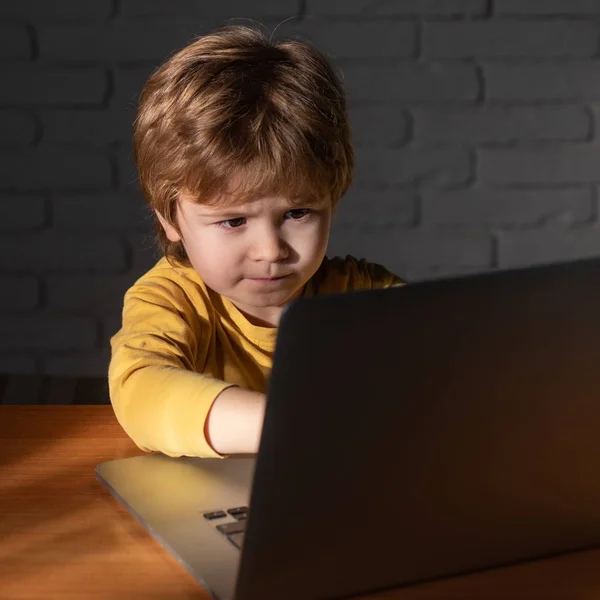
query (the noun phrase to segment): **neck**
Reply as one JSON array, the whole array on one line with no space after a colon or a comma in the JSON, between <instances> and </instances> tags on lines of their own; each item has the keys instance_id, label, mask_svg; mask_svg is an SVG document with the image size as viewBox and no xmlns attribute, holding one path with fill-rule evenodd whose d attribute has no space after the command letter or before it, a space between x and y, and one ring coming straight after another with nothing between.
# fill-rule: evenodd
<instances>
[{"instance_id":1,"label":"neck","mask_svg":"<svg viewBox=\"0 0 600 600\"><path fill-rule=\"evenodd\" d=\"M271 307L257 308L241 306L232 301L232 302L237 308L252 325L269 328L274 328L278 327L283 309L282 307Z\"/></svg>"}]
</instances>

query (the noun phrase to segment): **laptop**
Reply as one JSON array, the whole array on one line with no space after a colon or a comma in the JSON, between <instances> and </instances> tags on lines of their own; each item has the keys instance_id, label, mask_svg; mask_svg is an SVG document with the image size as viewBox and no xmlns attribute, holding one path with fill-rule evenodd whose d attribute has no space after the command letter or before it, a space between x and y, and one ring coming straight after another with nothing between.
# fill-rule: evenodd
<instances>
[{"instance_id":1,"label":"laptop","mask_svg":"<svg viewBox=\"0 0 600 600\"><path fill-rule=\"evenodd\" d=\"M600 259L414 283L400 288L327 295L293 301L282 317L269 387L265 420L258 456L224 459L170 458L157 453L99 464L96 476L171 554L218 600L320 600L345 597L593 546L600 542Z\"/></svg>"}]
</instances>

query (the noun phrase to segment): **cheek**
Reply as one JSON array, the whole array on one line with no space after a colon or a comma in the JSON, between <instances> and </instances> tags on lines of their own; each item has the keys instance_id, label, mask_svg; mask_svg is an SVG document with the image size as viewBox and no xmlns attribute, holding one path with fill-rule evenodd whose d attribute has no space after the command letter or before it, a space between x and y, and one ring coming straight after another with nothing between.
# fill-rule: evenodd
<instances>
[{"instance_id":1,"label":"cheek","mask_svg":"<svg viewBox=\"0 0 600 600\"><path fill-rule=\"evenodd\" d=\"M319 223L313 227L309 228L298 235L292 245L300 255L304 263L311 263L322 258L326 251L328 236L328 231L326 227Z\"/></svg>"},{"instance_id":2,"label":"cheek","mask_svg":"<svg viewBox=\"0 0 600 600\"><path fill-rule=\"evenodd\" d=\"M330 228L330 218L325 218L320 221L315 233L315 243L318 245L319 249L324 249L327 245L329 236Z\"/></svg>"},{"instance_id":3,"label":"cheek","mask_svg":"<svg viewBox=\"0 0 600 600\"><path fill-rule=\"evenodd\" d=\"M186 251L188 255L198 257L196 258L201 259L204 253L202 245L198 236L196 235L194 236L185 236L183 241Z\"/></svg>"},{"instance_id":4,"label":"cheek","mask_svg":"<svg viewBox=\"0 0 600 600\"><path fill-rule=\"evenodd\" d=\"M198 257L199 262L202 262L206 269L217 274L231 271L240 263L242 256L238 241L229 238L221 232L214 232L210 231L197 242L195 250Z\"/></svg>"},{"instance_id":5,"label":"cheek","mask_svg":"<svg viewBox=\"0 0 600 600\"><path fill-rule=\"evenodd\" d=\"M212 262L219 256L220 252L213 242L211 244L211 236L204 231L196 232L184 237L184 246L189 257L192 263L195 267L200 267L204 269L209 268Z\"/></svg>"},{"instance_id":6,"label":"cheek","mask_svg":"<svg viewBox=\"0 0 600 600\"><path fill-rule=\"evenodd\" d=\"M329 229L329 221L325 218L321 218L308 224L301 228L300 236L305 240L309 240L313 245L320 242L322 239L327 237L327 233Z\"/></svg>"}]
</instances>

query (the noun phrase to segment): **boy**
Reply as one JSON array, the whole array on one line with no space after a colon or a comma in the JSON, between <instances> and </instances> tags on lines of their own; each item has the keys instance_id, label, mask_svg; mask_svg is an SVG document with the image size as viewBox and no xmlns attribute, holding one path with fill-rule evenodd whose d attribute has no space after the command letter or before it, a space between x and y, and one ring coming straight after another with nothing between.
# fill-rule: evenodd
<instances>
[{"instance_id":1,"label":"boy","mask_svg":"<svg viewBox=\"0 0 600 600\"><path fill-rule=\"evenodd\" d=\"M296 297L399 285L403 281L380 266L351 258L328 259L325 255L333 210L351 182L354 163L344 95L337 77L325 58L309 45L295 41L272 44L257 30L233 25L198 39L168 60L148 79L141 96L134 130L134 153L144 194L156 216L158 236L165 256L125 294L122 329L113 337L109 377L111 401L120 424L140 448L172 455L215 457L235 453L255 453L258 449L278 322L284 306Z\"/></svg>"}]
</instances>

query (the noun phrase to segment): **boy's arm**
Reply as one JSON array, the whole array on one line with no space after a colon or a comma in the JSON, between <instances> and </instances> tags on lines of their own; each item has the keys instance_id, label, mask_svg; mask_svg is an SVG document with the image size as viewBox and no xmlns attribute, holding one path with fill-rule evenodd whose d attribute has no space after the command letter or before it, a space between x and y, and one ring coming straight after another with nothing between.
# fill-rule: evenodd
<instances>
[{"instance_id":1,"label":"boy's arm","mask_svg":"<svg viewBox=\"0 0 600 600\"><path fill-rule=\"evenodd\" d=\"M123 328L111 339L112 355L109 371L110 397L117 419L128 434L139 447L147 451L159 451L171 456L192 456L215 457L220 453L256 451L261 428L264 403L261 395L194 371L198 348L202 337L210 335L208 319L189 318L190 308L159 286L150 286L126 295L123 313Z\"/></svg>"},{"instance_id":2,"label":"boy's arm","mask_svg":"<svg viewBox=\"0 0 600 600\"><path fill-rule=\"evenodd\" d=\"M266 403L266 395L259 392L255 392L238 387L230 387L221 392L213 404L206 421L205 436L211 447L220 454L257 453L259 445Z\"/></svg>"}]
</instances>

